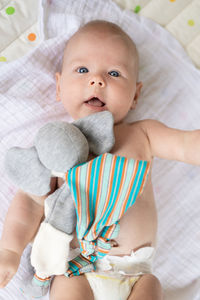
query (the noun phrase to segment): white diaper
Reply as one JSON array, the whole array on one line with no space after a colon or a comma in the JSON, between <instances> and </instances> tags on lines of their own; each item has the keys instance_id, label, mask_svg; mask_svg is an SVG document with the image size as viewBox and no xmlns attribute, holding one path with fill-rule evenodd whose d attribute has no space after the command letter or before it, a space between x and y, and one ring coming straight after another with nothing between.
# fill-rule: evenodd
<instances>
[{"instance_id":1,"label":"white diaper","mask_svg":"<svg viewBox=\"0 0 200 300\"><path fill-rule=\"evenodd\" d=\"M154 253L155 251L153 247L144 247L137 250L135 253L133 250L130 256L125 256L121 257L117 256L112 256L106 255L103 259L99 259L96 264L97 269L95 272L87 273L85 274L89 282L93 292L95 300L126 300L130 294L133 286L141 276L141 275L151 273L151 270Z\"/></svg>"}]
</instances>

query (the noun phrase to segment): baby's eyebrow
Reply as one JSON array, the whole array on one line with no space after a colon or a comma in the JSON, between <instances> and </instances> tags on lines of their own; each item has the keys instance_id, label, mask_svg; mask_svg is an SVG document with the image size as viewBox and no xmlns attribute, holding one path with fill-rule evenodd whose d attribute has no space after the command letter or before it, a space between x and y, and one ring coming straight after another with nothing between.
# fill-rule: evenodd
<instances>
[{"instance_id":1,"label":"baby's eyebrow","mask_svg":"<svg viewBox=\"0 0 200 300\"><path fill-rule=\"evenodd\" d=\"M76 65L82 65L88 63L86 61L78 59L75 59L69 62L70 65L78 64Z\"/></svg>"},{"instance_id":2,"label":"baby's eyebrow","mask_svg":"<svg viewBox=\"0 0 200 300\"><path fill-rule=\"evenodd\" d=\"M128 66L126 64L122 63L120 64L111 64L111 68L113 68L127 70Z\"/></svg>"},{"instance_id":3,"label":"baby's eyebrow","mask_svg":"<svg viewBox=\"0 0 200 300\"><path fill-rule=\"evenodd\" d=\"M129 66L126 63L122 62L118 62L116 63L111 61L108 66L108 67L110 70L114 69L124 71L124 72L128 70ZM80 66L88 66L86 65L91 64L91 61L89 61L86 59L74 59L70 61L69 64L71 66L75 65Z\"/></svg>"}]
</instances>

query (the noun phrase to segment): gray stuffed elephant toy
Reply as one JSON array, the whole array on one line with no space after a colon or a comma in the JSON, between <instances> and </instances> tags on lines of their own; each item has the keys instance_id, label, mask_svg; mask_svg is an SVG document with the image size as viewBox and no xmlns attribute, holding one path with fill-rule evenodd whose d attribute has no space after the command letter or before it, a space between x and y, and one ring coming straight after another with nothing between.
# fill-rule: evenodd
<instances>
[{"instance_id":1,"label":"gray stuffed elephant toy","mask_svg":"<svg viewBox=\"0 0 200 300\"><path fill-rule=\"evenodd\" d=\"M11 180L21 189L27 193L40 196L45 195L50 191L50 183L52 177L61 177L64 179L66 173L70 168L87 161L90 152L97 155L110 151L114 145L113 122L113 117L110 112L104 111L86 117L72 123L60 122L56 122L48 123L40 129L34 140L34 144L31 148L25 149L17 147L11 148L6 155L5 165L7 173ZM34 241L31 256L31 263L36 271L36 277L42 278L46 278L52 275L57 275L64 274L68 266L69 245L72 238L76 223L76 215L73 201L70 190L67 184L64 184L45 200L45 218L40 227ZM26 284L26 292L33 297L39 297L44 295L47 291L49 283L39 286L32 280L30 284Z\"/></svg>"}]
</instances>

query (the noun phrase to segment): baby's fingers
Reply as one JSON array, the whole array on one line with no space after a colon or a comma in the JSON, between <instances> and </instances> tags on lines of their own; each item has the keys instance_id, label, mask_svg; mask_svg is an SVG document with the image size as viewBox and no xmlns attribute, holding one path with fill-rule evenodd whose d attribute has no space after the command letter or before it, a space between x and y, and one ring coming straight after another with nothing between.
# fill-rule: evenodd
<instances>
[{"instance_id":1,"label":"baby's fingers","mask_svg":"<svg viewBox=\"0 0 200 300\"><path fill-rule=\"evenodd\" d=\"M0 271L0 288L4 288L12 278L14 274L12 274L8 272L1 273Z\"/></svg>"}]
</instances>

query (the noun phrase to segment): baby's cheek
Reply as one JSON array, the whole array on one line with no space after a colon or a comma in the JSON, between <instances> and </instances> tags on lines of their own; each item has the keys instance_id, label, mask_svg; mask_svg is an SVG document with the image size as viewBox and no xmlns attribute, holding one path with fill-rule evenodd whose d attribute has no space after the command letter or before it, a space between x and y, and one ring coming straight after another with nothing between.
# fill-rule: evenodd
<instances>
[{"instance_id":1,"label":"baby's cheek","mask_svg":"<svg viewBox=\"0 0 200 300\"><path fill-rule=\"evenodd\" d=\"M70 104L73 103L71 99L69 98L71 97L69 97L65 94L61 96L61 101L63 106L65 110L70 112L73 106Z\"/></svg>"},{"instance_id":2,"label":"baby's cheek","mask_svg":"<svg viewBox=\"0 0 200 300\"><path fill-rule=\"evenodd\" d=\"M117 110L113 113L114 119L117 121L114 123L122 121L127 115L130 110L129 106L126 106L122 105L117 109L119 110Z\"/></svg>"},{"instance_id":3,"label":"baby's cheek","mask_svg":"<svg viewBox=\"0 0 200 300\"><path fill-rule=\"evenodd\" d=\"M124 119L124 114L122 114L122 113L118 111L114 112L111 111L112 115L113 113L114 122L115 124L118 123Z\"/></svg>"}]
</instances>

